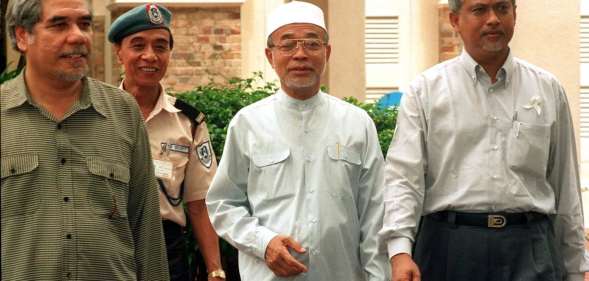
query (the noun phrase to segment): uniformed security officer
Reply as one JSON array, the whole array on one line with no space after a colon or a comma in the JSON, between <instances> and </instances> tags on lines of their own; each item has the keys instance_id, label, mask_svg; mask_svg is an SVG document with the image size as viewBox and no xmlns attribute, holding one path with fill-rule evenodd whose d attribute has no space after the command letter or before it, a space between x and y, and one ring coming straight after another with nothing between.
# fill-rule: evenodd
<instances>
[{"instance_id":1,"label":"uniformed security officer","mask_svg":"<svg viewBox=\"0 0 589 281\"><path fill-rule=\"evenodd\" d=\"M134 96L140 107L147 126L156 175L160 184L160 211L163 221L171 280L189 280L187 258L184 250L186 246L183 236L183 229L186 225L186 218L181 201L186 201L193 230L206 264L210 280L225 280L225 274L221 268L218 242L218 238L208 218L204 199L217 165L209 139L209 134L204 119L204 115L189 105L165 93L165 89L160 83L166 72L173 46L173 39L170 28L171 12L163 6L154 4L144 4L126 12L114 21L108 33L108 40L114 44L116 54L125 71L125 77L120 87Z\"/></svg>"}]
</instances>

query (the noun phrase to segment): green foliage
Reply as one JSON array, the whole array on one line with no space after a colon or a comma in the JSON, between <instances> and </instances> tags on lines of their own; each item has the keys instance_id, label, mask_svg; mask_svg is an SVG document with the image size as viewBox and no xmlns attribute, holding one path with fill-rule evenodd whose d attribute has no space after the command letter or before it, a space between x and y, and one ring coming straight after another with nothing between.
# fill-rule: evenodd
<instances>
[{"instance_id":1,"label":"green foliage","mask_svg":"<svg viewBox=\"0 0 589 281\"><path fill-rule=\"evenodd\" d=\"M9 69L7 67L0 75L0 84L2 84L5 82L14 78L20 74L20 72L22 69L23 68L18 68L14 70L10 71L6 71Z\"/></svg>"},{"instance_id":2,"label":"green foliage","mask_svg":"<svg viewBox=\"0 0 589 281\"><path fill-rule=\"evenodd\" d=\"M253 77L245 79L235 78L231 79L228 86L223 86L212 84L200 86L193 90L185 92L177 93L176 97L192 105L205 114L212 145L218 161L222 154L229 121L242 108L266 97L272 94L277 90L277 86L273 83L263 81L263 76L261 72L255 72Z\"/></svg>"},{"instance_id":3,"label":"green foliage","mask_svg":"<svg viewBox=\"0 0 589 281\"><path fill-rule=\"evenodd\" d=\"M382 108L377 106L376 103L363 103L353 97L345 97L344 100L361 108L367 112L374 122L378 135L378 137L383 155L386 156L390 143L392 140L396 124L398 110L397 107Z\"/></svg>"}]
</instances>

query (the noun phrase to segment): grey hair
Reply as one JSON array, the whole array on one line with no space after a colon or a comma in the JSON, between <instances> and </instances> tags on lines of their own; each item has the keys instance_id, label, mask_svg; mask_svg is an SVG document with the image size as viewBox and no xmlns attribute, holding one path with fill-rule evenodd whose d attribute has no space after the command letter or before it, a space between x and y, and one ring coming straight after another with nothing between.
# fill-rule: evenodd
<instances>
[{"instance_id":1,"label":"grey hair","mask_svg":"<svg viewBox=\"0 0 589 281\"><path fill-rule=\"evenodd\" d=\"M449 10L453 13L458 13L461 8L463 4L464 0L448 0L448 2ZM516 0L511 0L513 7L517 6L516 5Z\"/></svg>"},{"instance_id":2,"label":"grey hair","mask_svg":"<svg viewBox=\"0 0 589 281\"><path fill-rule=\"evenodd\" d=\"M24 28L29 34L32 34L34 26L40 21L42 13L42 0L11 0L8 5L6 16L6 24L13 49L20 51L17 45L16 34L16 28L20 26ZM92 13L90 0L85 0L88 6L90 13Z\"/></svg>"}]
</instances>

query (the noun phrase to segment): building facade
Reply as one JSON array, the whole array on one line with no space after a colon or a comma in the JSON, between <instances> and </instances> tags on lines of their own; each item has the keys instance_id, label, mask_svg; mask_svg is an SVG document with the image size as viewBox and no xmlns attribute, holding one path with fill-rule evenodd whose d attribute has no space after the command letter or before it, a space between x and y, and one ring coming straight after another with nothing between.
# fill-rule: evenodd
<instances>
[{"instance_id":1,"label":"building facade","mask_svg":"<svg viewBox=\"0 0 589 281\"><path fill-rule=\"evenodd\" d=\"M331 94L339 97L354 96L361 100L375 100L386 93L403 89L418 73L439 62L455 56L461 51L461 42L449 23L447 0L304 0L321 6L325 13L333 51L322 81ZM250 77L255 70L263 72L267 81L277 79L264 54L266 39L266 17L275 7L290 0L160 0L155 2L165 4L174 14L172 26L175 42L172 58L164 83L167 88L174 91L188 90L210 82L221 83L232 77ZM516 32L511 46L516 55L553 73L561 80L567 92L578 138L585 187L589 187L589 0L552 1L518 0ZM106 39L105 32L116 17L132 7L145 2L138 0L92 0L96 20L91 75L112 84L119 84L122 73L111 45ZM19 55L10 48L6 39L8 63L15 67Z\"/></svg>"}]
</instances>

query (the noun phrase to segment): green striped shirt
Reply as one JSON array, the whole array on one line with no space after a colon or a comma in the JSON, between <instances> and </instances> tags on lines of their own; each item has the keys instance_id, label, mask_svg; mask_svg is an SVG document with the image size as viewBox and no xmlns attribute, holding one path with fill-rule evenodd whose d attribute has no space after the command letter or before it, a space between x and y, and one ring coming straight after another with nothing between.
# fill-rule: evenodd
<instances>
[{"instance_id":1,"label":"green striped shirt","mask_svg":"<svg viewBox=\"0 0 589 281\"><path fill-rule=\"evenodd\" d=\"M158 201L157 184L154 176L148 140L138 107L131 96L113 87L85 77L82 95L60 123L45 110L34 103L27 92L23 73L16 78L0 86L1 162L1 273L3 281L21 280L158 280L169 280Z\"/></svg>"}]
</instances>

